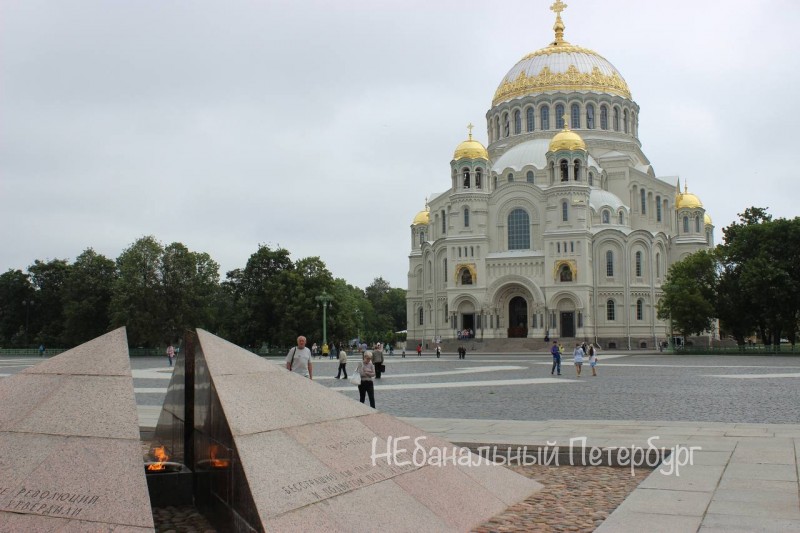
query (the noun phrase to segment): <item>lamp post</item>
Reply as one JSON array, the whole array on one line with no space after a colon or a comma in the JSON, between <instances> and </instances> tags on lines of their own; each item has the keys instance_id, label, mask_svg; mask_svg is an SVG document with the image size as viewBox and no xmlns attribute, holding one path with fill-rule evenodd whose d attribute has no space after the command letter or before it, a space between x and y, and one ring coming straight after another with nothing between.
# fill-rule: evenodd
<instances>
[{"instance_id":1,"label":"lamp post","mask_svg":"<svg viewBox=\"0 0 800 533\"><path fill-rule=\"evenodd\" d=\"M361 317L361 313L360 309L356 309L355 311L357 326L357 337L359 345L360 347L361 342L360 335Z\"/></svg>"},{"instance_id":2,"label":"lamp post","mask_svg":"<svg viewBox=\"0 0 800 533\"><path fill-rule=\"evenodd\" d=\"M315 298L318 303L318 306L321 306L323 311L323 320L322 324L323 330L323 344L327 344L327 327L326 312L329 305L331 305L333 298L323 290L322 294Z\"/></svg>"},{"instance_id":3,"label":"lamp post","mask_svg":"<svg viewBox=\"0 0 800 533\"><path fill-rule=\"evenodd\" d=\"M28 342L29 317L31 307L35 304L33 300L23 300L22 303L26 311L26 320L24 341L27 348Z\"/></svg>"}]
</instances>

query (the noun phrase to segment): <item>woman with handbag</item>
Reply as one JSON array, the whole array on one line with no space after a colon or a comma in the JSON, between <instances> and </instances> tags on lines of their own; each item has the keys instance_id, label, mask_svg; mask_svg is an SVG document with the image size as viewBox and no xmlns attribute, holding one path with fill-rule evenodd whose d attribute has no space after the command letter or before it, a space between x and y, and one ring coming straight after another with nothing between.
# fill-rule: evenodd
<instances>
[{"instance_id":1,"label":"woman with handbag","mask_svg":"<svg viewBox=\"0 0 800 533\"><path fill-rule=\"evenodd\" d=\"M370 407L375 408L374 389L373 377L374 378L376 374L374 365L372 361L373 355L371 351L365 351L363 357L363 359L354 372L359 374L361 378L360 384L358 386L360 402L365 404L365 395L369 397Z\"/></svg>"},{"instance_id":2,"label":"woman with handbag","mask_svg":"<svg viewBox=\"0 0 800 533\"><path fill-rule=\"evenodd\" d=\"M372 357L376 372L376 379L381 379L381 373L385 371L384 362L384 356L381 343L377 343L372 353L373 357Z\"/></svg>"}]
</instances>

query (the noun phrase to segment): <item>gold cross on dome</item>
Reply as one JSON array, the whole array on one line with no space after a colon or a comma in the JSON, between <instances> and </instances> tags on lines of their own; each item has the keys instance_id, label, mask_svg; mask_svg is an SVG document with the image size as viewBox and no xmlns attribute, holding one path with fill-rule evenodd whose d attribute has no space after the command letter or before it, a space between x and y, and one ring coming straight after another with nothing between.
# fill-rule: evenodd
<instances>
[{"instance_id":1,"label":"gold cross on dome","mask_svg":"<svg viewBox=\"0 0 800 533\"><path fill-rule=\"evenodd\" d=\"M566 112L562 117L564 125L564 129L569 129L568 122L569 115Z\"/></svg>"},{"instance_id":2,"label":"gold cross on dome","mask_svg":"<svg viewBox=\"0 0 800 533\"><path fill-rule=\"evenodd\" d=\"M556 0L552 6L550 6L550 10L554 12L560 17L560 13L568 7L567 4L563 3L562 0Z\"/></svg>"},{"instance_id":3,"label":"gold cross on dome","mask_svg":"<svg viewBox=\"0 0 800 533\"><path fill-rule=\"evenodd\" d=\"M474 125L470 122L467 127L468 129L469 137L471 140L472 136L472 130L474 127Z\"/></svg>"}]
</instances>

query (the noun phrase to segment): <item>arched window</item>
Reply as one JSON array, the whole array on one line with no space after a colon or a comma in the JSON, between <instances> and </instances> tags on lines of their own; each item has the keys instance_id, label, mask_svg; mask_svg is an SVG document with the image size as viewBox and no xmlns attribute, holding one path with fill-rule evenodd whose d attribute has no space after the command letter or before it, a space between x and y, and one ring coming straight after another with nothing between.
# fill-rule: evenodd
<instances>
[{"instance_id":1,"label":"arched window","mask_svg":"<svg viewBox=\"0 0 800 533\"><path fill-rule=\"evenodd\" d=\"M560 253L561 251L561 243L559 242L557 242L557 253Z\"/></svg>"},{"instance_id":2,"label":"arched window","mask_svg":"<svg viewBox=\"0 0 800 533\"><path fill-rule=\"evenodd\" d=\"M686 234L690 233L689 232L689 220L688 216L684 216L683 219L683 232Z\"/></svg>"},{"instance_id":3,"label":"arched window","mask_svg":"<svg viewBox=\"0 0 800 533\"><path fill-rule=\"evenodd\" d=\"M624 212L620 210L618 218L619 220L619 225L624 225Z\"/></svg>"},{"instance_id":4,"label":"arched window","mask_svg":"<svg viewBox=\"0 0 800 533\"><path fill-rule=\"evenodd\" d=\"M509 173L507 176L507 181L510 183L514 181L514 178L513 173Z\"/></svg>"},{"instance_id":5,"label":"arched window","mask_svg":"<svg viewBox=\"0 0 800 533\"><path fill-rule=\"evenodd\" d=\"M543 105L540 109L540 114L541 130L549 130L550 128L549 111L549 107Z\"/></svg>"},{"instance_id":6,"label":"arched window","mask_svg":"<svg viewBox=\"0 0 800 533\"><path fill-rule=\"evenodd\" d=\"M419 308L418 313L418 322L420 326L424 325L424 313L423 308Z\"/></svg>"},{"instance_id":7,"label":"arched window","mask_svg":"<svg viewBox=\"0 0 800 533\"><path fill-rule=\"evenodd\" d=\"M468 168L464 168L463 171L463 188L467 189L470 188L470 171Z\"/></svg>"},{"instance_id":8,"label":"arched window","mask_svg":"<svg viewBox=\"0 0 800 533\"><path fill-rule=\"evenodd\" d=\"M579 181L581 180L580 175L580 160L575 159L574 164L574 179L575 181Z\"/></svg>"},{"instance_id":9,"label":"arched window","mask_svg":"<svg viewBox=\"0 0 800 533\"><path fill-rule=\"evenodd\" d=\"M613 110L613 130L615 131L619 131L619 108L615 107Z\"/></svg>"},{"instance_id":10,"label":"arched window","mask_svg":"<svg viewBox=\"0 0 800 533\"><path fill-rule=\"evenodd\" d=\"M443 258L443 279L445 283L448 281L448 262L447 258Z\"/></svg>"},{"instance_id":11,"label":"arched window","mask_svg":"<svg viewBox=\"0 0 800 533\"><path fill-rule=\"evenodd\" d=\"M501 132L500 123L500 119L499 115L497 115L495 120L495 124L496 138L499 139L500 137Z\"/></svg>"},{"instance_id":12,"label":"arched window","mask_svg":"<svg viewBox=\"0 0 800 533\"><path fill-rule=\"evenodd\" d=\"M446 234L447 223L446 218L446 213L443 209L441 212L442 222L442 234Z\"/></svg>"},{"instance_id":13,"label":"arched window","mask_svg":"<svg viewBox=\"0 0 800 533\"><path fill-rule=\"evenodd\" d=\"M571 106L571 128L576 129L580 128L580 109L578 104L574 103Z\"/></svg>"},{"instance_id":14,"label":"arched window","mask_svg":"<svg viewBox=\"0 0 800 533\"><path fill-rule=\"evenodd\" d=\"M511 211L508 217L508 250L517 250L530 249L530 225L528 213L524 209L518 208Z\"/></svg>"},{"instance_id":15,"label":"arched window","mask_svg":"<svg viewBox=\"0 0 800 533\"><path fill-rule=\"evenodd\" d=\"M608 130L608 110L607 106L603 105L600 108L600 126L602 130Z\"/></svg>"},{"instance_id":16,"label":"arched window","mask_svg":"<svg viewBox=\"0 0 800 533\"><path fill-rule=\"evenodd\" d=\"M423 245L425 241L425 233L424 231L420 231L419 236L419 241L420 245Z\"/></svg>"},{"instance_id":17,"label":"arched window","mask_svg":"<svg viewBox=\"0 0 800 533\"><path fill-rule=\"evenodd\" d=\"M642 253L638 250L635 254L635 276L638 277L642 277Z\"/></svg>"},{"instance_id":18,"label":"arched window","mask_svg":"<svg viewBox=\"0 0 800 533\"><path fill-rule=\"evenodd\" d=\"M605 224L609 224L610 222L610 214L608 210L603 210L602 213L602 223Z\"/></svg>"},{"instance_id":19,"label":"arched window","mask_svg":"<svg viewBox=\"0 0 800 533\"><path fill-rule=\"evenodd\" d=\"M535 123L534 120L534 108L529 106L526 110L526 132L533 132Z\"/></svg>"},{"instance_id":20,"label":"arched window","mask_svg":"<svg viewBox=\"0 0 800 533\"><path fill-rule=\"evenodd\" d=\"M481 189L482 187L482 168L476 169L475 185L476 189Z\"/></svg>"},{"instance_id":21,"label":"arched window","mask_svg":"<svg viewBox=\"0 0 800 533\"><path fill-rule=\"evenodd\" d=\"M529 170L526 175L527 182L530 183L534 183L534 172L531 170Z\"/></svg>"},{"instance_id":22,"label":"arched window","mask_svg":"<svg viewBox=\"0 0 800 533\"><path fill-rule=\"evenodd\" d=\"M509 117L508 113L504 113L503 116L503 135L504 137L508 137L510 133L510 130Z\"/></svg>"},{"instance_id":23,"label":"arched window","mask_svg":"<svg viewBox=\"0 0 800 533\"><path fill-rule=\"evenodd\" d=\"M460 278L462 286L463 285L471 285L473 284L473 280L472 275L469 269L465 268L464 267L461 271Z\"/></svg>"},{"instance_id":24,"label":"arched window","mask_svg":"<svg viewBox=\"0 0 800 533\"><path fill-rule=\"evenodd\" d=\"M560 163L561 178L559 179L563 182L567 182L568 180L568 162L565 160L561 160Z\"/></svg>"},{"instance_id":25,"label":"arched window","mask_svg":"<svg viewBox=\"0 0 800 533\"><path fill-rule=\"evenodd\" d=\"M562 129L564 126L564 115L565 113L563 104L557 104L555 108L555 121L556 129Z\"/></svg>"},{"instance_id":26,"label":"arched window","mask_svg":"<svg viewBox=\"0 0 800 533\"><path fill-rule=\"evenodd\" d=\"M595 129L595 109L593 104L587 104L586 109L586 119L587 129Z\"/></svg>"},{"instance_id":27,"label":"arched window","mask_svg":"<svg viewBox=\"0 0 800 533\"><path fill-rule=\"evenodd\" d=\"M593 173L590 172L588 176L588 184L589 186L593 186Z\"/></svg>"},{"instance_id":28,"label":"arched window","mask_svg":"<svg viewBox=\"0 0 800 533\"><path fill-rule=\"evenodd\" d=\"M699 215L695 215L695 233L700 233L700 219Z\"/></svg>"},{"instance_id":29,"label":"arched window","mask_svg":"<svg viewBox=\"0 0 800 533\"><path fill-rule=\"evenodd\" d=\"M562 282L573 282L573 276L572 271L568 265L564 264L559 268L559 280Z\"/></svg>"},{"instance_id":30,"label":"arched window","mask_svg":"<svg viewBox=\"0 0 800 533\"><path fill-rule=\"evenodd\" d=\"M641 188L640 191L641 208L641 212L643 215L646 214L646 194L645 189Z\"/></svg>"},{"instance_id":31,"label":"arched window","mask_svg":"<svg viewBox=\"0 0 800 533\"><path fill-rule=\"evenodd\" d=\"M640 320L639 321L643 320L643 311L644 303L642 299L638 299L636 305L636 320Z\"/></svg>"},{"instance_id":32,"label":"arched window","mask_svg":"<svg viewBox=\"0 0 800 533\"><path fill-rule=\"evenodd\" d=\"M493 189L496 190L497 188L497 175L493 176Z\"/></svg>"},{"instance_id":33,"label":"arched window","mask_svg":"<svg viewBox=\"0 0 800 533\"><path fill-rule=\"evenodd\" d=\"M614 302L612 299L608 299L606 303L606 307L607 319L609 321L614 321L615 319L615 307Z\"/></svg>"},{"instance_id":34,"label":"arched window","mask_svg":"<svg viewBox=\"0 0 800 533\"><path fill-rule=\"evenodd\" d=\"M660 265L661 267L660 260L660 253L656 253L655 261L656 271L656 277L660 279Z\"/></svg>"},{"instance_id":35,"label":"arched window","mask_svg":"<svg viewBox=\"0 0 800 533\"><path fill-rule=\"evenodd\" d=\"M628 133L629 129L628 116L628 111L626 108L623 112L623 123L624 133Z\"/></svg>"},{"instance_id":36,"label":"arched window","mask_svg":"<svg viewBox=\"0 0 800 533\"><path fill-rule=\"evenodd\" d=\"M568 221L568 204L566 201L562 201L562 221ZM565 250L566 252L566 248L565 246Z\"/></svg>"},{"instance_id":37,"label":"arched window","mask_svg":"<svg viewBox=\"0 0 800 533\"><path fill-rule=\"evenodd\" d=\"M514 113L514 133L516 134L520 134L522 129L522 124L521 113L518 109Z\"/></svg>"},{"instance_id":38,"label":"arched window","mask_svg":"<svg viewBox=\"0 0 800 533\"><path fill-rule=\"evenodd\" d=\"M464 211L464 227L466 228L470 226L470 217L469 208L465 206Z\"/></svg>"},{"instance_id":39,"label":"arched window","mask_svg":"<svg viewBox=\"0 0 800 533\"><path fill-rule=\"evenodd\" d=\"M614 262L613 251L609 250L606 253L606 273L607 277L614 277Z\"/></svg>"},{"instance_id":40,"label":"arched window","mask_svg":"<svg viewBox=\"0 0 800 533\"><path fill-rule=\"evenodd\" d=\"M661 198L660 196L656 196L655 203L656 201L656 218L657 222L662 222L662 211Z\"/></svg>"}]
</instances>

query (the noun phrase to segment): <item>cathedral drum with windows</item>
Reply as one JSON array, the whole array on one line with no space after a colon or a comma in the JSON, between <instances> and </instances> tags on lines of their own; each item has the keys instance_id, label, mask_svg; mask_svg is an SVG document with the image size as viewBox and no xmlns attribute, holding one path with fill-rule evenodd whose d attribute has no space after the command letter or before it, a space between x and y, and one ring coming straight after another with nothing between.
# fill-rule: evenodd
<instances>
[{"instance_id":1,"label":"cathedral drum with windows","mask_svg":"<svg viewBox=\"0 0 800 533\"><path fill-rule=\"evenodd\" d=\"M472 330L477 339L520 338L587 338L610 348L653 348L667 336L668 325L657 318L657 305L668 266L694 252L713 246L713 225L701 202L676 176L657 176L642 150L638 135L639 107L633 100L627 84L615 67L596 52L566 42L561 15L565 5L559 0L550 7L556 14L554 42L522 58L502 79L487 113L488 148L473 137L471 123L467 139L455 148L448 189L431 195L413 221L407 298L408 340L454 339L465 330Z\"/></svg>"}]
</instances>

